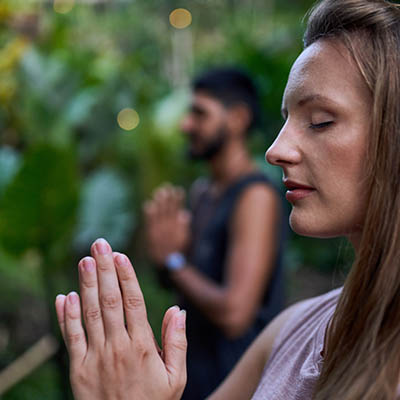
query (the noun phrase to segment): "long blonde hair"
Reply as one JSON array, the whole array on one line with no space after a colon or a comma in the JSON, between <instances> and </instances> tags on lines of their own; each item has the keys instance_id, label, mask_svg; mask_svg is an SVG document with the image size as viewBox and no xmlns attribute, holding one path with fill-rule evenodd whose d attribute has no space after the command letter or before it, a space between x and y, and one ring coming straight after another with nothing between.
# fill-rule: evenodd
<instances>
[{"instance_id":1,"label":"long blonde hair","mask_svg":"<svg viewBox=\"0 0 400 400\"><path fill-rule=\"evenodd\" d=\"M320 39L339 40L346 45L370 91L372 100L371 125L366 162L367 183L365 189L368 198L366 215L361 242L356 258L345 284L332 320L327 331L324 362L314 396L314 400L364 400L395 399L400 380L400 4L382 0L322 0L314 7L309 16L304 42L306 47Z\"/></svg>"}]
</instances>

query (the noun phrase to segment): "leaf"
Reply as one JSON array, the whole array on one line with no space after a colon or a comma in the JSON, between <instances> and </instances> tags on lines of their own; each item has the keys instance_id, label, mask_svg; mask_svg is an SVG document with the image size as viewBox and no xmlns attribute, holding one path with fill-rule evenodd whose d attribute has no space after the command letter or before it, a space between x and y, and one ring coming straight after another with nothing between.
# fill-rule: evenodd
<instances>
[{"instance_id":1,"label":"leaf","mask_svg":"<svg viewBox=\"0 0 400 400\"><path fill-rule=\"evenodd\" d=\"M6 299L8 306L11 304L17 303L21 300L15 295L20 289L39 295L43 294L43 284L39 268L41 260L39 255L34 252L28 252L24 258L19 258L13 257L3 251L0 246L0 288L2 296L2 300Z\"/></svg>"},{"instance_id":2,"label":"leaf","mask_svg":"<svg viewBox=\"0 0 400 400\"><path fill-rule=\"evenodd\" d=\"M16 173L20 165L20 157L18 153L13 149L9 147L5 146L5 147L0 148L0 197L5 189Z\"/></svg>"},{"instance_id":3,"label":"leaf","mask_svg":"<svg viewBox=\"0 0 400 400\"><path fill-rule=\"evenodd\" d=\"M46 251L55 243L66 235L71 228L74 221L77 200L78 180L74 156L69 150L63 150L47 145L39 145L29 151L26 155L21 168L7 187L0 202L0 241L4 249L14 254L20 254L31 248L37 248L42 252Z\"/></svg>"},{"instance_id":4,"label":"leaf","mask_svg":"<svg viewBox=\"0 0 400 400\"><path fill-rule=\"evenodd\" d=\"M116 171L110 168L104 168L95 172L87 178L84 184L82 194L78 215L77 229L74 242L76 247L81 251L87 250L91 243L99 237L103 237L107 239L114 248L124 248L127 244L134 226L134 221L131 202L130 190L128 184L118 175Z\"/></svg>"},{"instance_id":5,"label":"leaf","mask_svg":"<svg viewBox=\"0 0 400 400\"><path fill-rule=\"evenodd\" d=\"M84 89L70 101L66 108L64 117L67 122L75 126L85 121L88 117L90 113L93 106L97 103L98 99L98 90L94 88L87 88L89 89Z\"/></svg>"},{"instance_id":6,"label":"leaf","mask_svg":"<svg viewBox=\"0 0 400 400\"><path fill-rule=\"evenodd\" d=\"M59 60L54 57L46 57L33 48L25 54L22 60L21 65L22 70L26 76L26 81L30 87L36 91L43 99L49 96L53 98L57 97L57 93L52 93L53 90L59 82L63 80L67 75L67 67ZM42 71L46 71L45 75Z\"/></svg>"},{"instance_id":7,"label":"leaf","mask_svg":"<svg viewBox=\"0 0 400 400\"><path fill-rule=\"evenodd\" d=\"M155 124L156 129L161 133L168 134L176 130L179 121L186 110L188 106L190 99L190 94L186 89L176 90L169 95L161 99L155 106L154 118Z\"/></svg>"}]
</instances>

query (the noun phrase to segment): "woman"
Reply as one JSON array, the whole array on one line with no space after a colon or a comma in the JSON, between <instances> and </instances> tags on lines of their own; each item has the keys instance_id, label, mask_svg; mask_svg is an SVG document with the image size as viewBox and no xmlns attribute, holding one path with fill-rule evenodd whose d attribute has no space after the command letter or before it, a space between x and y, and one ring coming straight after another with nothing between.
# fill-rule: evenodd
<instances>
[{"instance_id":1,"label":"woman","mask_svg":"<svg viewBox=\"0 0 400 400\"><path fill-rule=\"evenodd\" d=\"M283 168L283 178L288 191L286 196L293 206L290 218L291 227L300 234L317 237L347 236L355 248L356 259L343 288L293 306L276 318L252 345L226 380L209 399L317 399L396 399L400 380L400 193L398 189L400 170L400 5L382 0L324 0L311 12L305 37L305 49L293 65L284 95L282 111L285 123L278 137L267 153L267 160ZM174 307L168 310L163 321L163 352L157 349L147 320L141 291L128 260L124 255L112 252L105 240L99 240L92 246L92 256L82 260L79 266L83 316L86 326L87 340L82 326L79 299L76 293L57 297L56 306L61 327L71 359L71 381L76 399L179 399L185 383L185 357L184 312Z\"/></svg>"}]
</instances>

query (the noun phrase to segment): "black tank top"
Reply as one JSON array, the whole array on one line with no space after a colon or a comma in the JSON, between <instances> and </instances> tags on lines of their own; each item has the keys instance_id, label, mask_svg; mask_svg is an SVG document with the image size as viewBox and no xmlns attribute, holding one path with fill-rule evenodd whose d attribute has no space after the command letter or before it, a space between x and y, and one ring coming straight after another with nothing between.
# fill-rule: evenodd
<instances>
[{"instance_id":1,"label":"black tank top","mask_svg":"<svg viewBox=\"0 0 400 400\"><path fill-rule=\"evenodd\" d=\"M233 340L229 339L194 306L184 297L181 301L181 306L187 310L188 364L188 382L182 400L201 400L211 393L227 375L250 344L267 323L282 310L284 303L284 294L282 264L282 247L284 241L286 218L281 218L282 222L278 240L279 246L272 275L263 297L262 304L252 325L242 337ZM241 178L226 189L220 198L211 197L207 182L196 196L192 210L192 246L188 253L188 262L209 278L222 286L225 273L224 269L229 242L230 223L238 200L243 191L251 185L261 183L273 187L265 175L260 172L255 172Z\"/></svg>"}]
</instances>

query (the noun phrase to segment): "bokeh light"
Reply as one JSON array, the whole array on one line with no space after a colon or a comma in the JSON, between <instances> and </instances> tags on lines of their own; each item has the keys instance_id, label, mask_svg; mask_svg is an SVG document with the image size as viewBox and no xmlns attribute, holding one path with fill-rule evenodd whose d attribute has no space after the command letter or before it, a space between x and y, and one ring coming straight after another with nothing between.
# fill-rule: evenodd
<instances>
[{"instance_id":1,"label":"bokeh light","mask_svg":"<svg viewBox=\"0 0 400 400\"><path fill-rule=\"evenodd\" d=\"M118 124L121 128L128 131L131 130L135 129L138 125L140 121L140 119L138 114L134 109L128 108L122 109L119 113L117 118Z\"/></svg>"},{"instance_id":2,"label":"bokeh light","mask_svg":"<svg viewBox=\"0 0 400 400\"><path fill-rule=\"evenodd\" d=\"M75 4L75 0L54 0L54 5L53 3L54 11L61 14L65 14L71 11L73 8Z\"/></svg>"},{"instance_id":3,"label":"bokeh light","mask_svg":"<svg viewBox=\"0 0 400 400\"><path fill-rule=\"evenodd\" d=\"M174 27L178 29L183 29L190 25L192 21L192 14L187 9L181 8L179 8L174 10L170 13L169 18L170 24Z\"/></svg>"}]
</instances>

